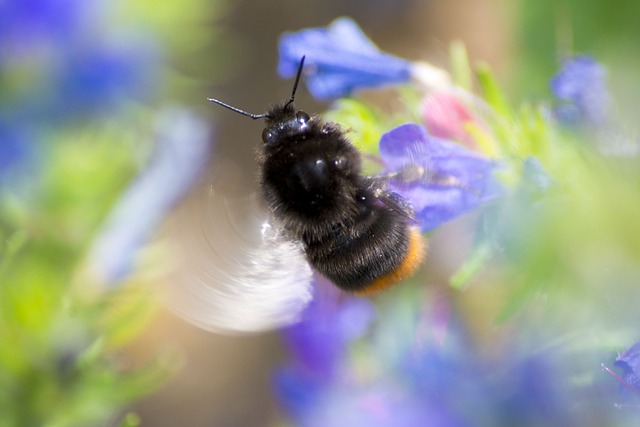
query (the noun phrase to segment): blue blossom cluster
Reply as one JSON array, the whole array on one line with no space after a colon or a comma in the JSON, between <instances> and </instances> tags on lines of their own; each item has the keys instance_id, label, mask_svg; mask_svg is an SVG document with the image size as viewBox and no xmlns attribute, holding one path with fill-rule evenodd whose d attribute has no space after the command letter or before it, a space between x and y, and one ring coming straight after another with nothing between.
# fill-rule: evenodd
<instances>
[{"instance_id":1,"label":"blue blossom cluster","mask_svg":"<svg viewBox=\"0 0 640 427\"><path fill-rule=\"evenodd\" d=\"M37 153L35 146L47 139L47 133L62 125L96 117L131 99L145 100L154 92L154 80L159 59L158 53L150 38L121 29L125 36L114 36L100 18L109 8L108 2L97 0L88 1L68 0L63 1L41 0L3 2L0 7L0 133L2 140L0 147L0 177L16 162L32 159Z\"/></svg>"},{"instance_id":2,"label":"blue blossom cluster","mask_svg":"<svg viewBox=\"0 0 640 427\"><path fill-rule=\"evenodd\" d=\"M275 388L284 407L296 426L315 427L330 425L337 426L415 427L420 426L456 427L477 426L593 425L592 420L615 411L609 401L595 399L605 388L599 387L584 394L569 385L569 371L562 363L570 364L568 357L559 359L551 350L528 356L515 351L499 358L482 356L469 340L459 317L444 298L435 298L433 303L411 309L405 304L396 303L376 311L369 301L336 295L332 287L320 285L318 289L319 296L308 309L303 322L282 331L291 355L291 362L275 373ZM582 400L591 401L589 407L582 407ZM384 318L384 322L374 323L376 316Z\"/></svg>"}]
</instances>

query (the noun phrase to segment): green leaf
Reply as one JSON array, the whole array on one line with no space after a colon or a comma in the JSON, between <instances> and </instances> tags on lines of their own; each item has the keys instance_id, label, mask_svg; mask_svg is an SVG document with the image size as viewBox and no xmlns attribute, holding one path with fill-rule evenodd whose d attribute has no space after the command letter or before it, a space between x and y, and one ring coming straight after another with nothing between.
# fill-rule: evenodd
<instances>
[{"instance_id":1,"label":"green leaf","mask_svg":"<svg viewBox=\"0 0 640 427\"><path fill-rule=\"evenodd\" d=\"M474 248L474 249L469 257L457 271L453 275L450 279L450 286L456 289L464 289L473 278L486 264L491 258L493 254L493 250L488 242L484 242Z\"/></svg>"},{"instance_id":2,"label":"green leaf","mask_svg":"<svg viewBox=\"0 0 640 427\"><path fill-rule=\"evenodd\" d=\"M513 113L508 101L487 64L482 63L477 66L476 74L481 88L488 103L493 109L498 117L505 119L512 119Z\"/></svg>"},{"instance_id":3,"label":"green leaf","mask_svg":"<svg viewBox=\"0 0 640 427\"><path fill-rule=\"evenodd\" d=\"M473 77L465 44L460 41L453 41L450 46L450 58L452 79L454 84L465 90L470 91L472 90L472 79Z\"/></svg>"}]
</instances>

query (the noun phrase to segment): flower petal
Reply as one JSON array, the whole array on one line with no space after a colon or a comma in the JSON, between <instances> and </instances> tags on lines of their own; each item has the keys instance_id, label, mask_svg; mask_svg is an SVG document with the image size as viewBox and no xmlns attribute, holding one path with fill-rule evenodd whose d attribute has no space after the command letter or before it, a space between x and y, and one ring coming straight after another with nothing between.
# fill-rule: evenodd
<instances>
[{"instance_id":1,"label":"flower petal","mask_svg":"<svg viewBox=\"0 0 640 427\"><path fill-rule=\"evenodd\" d=\"M283 77L292 77L295 73L301 57L306 56L305 69L306 81L313 96L319 99L333 98L347 95L357 88L374 87L386 84L405 82L410 78L410 62L381 52L364 34L355 22L347 18L339 18L325 28L315 28L282 35L279 42L280 54L278 73Z\"/></svg>"},{"instance_id":2,"label":"flower petal","mask_svg":"<svg viewBox=\"0 0 640 427\"><path fill-rule=\"evenodd\" d=\"M424 127L416 124L407 124L396 127L383 135L380 142L380 154L386 166L386 172L391 174L398 172L398 176L389 180L392 189L403 196L413 207L423 231L431 230L443 223L456 217L501 194L502 190L500 184L492 175L497 166L495 162L464 147L449 141L429 136ZM409 179L402 173L409 165L419 165L422 169L422 174L417 174Z\"/></svg>"},{"instance_id":3,"label":"flower petal","mask_svg":"<svg viewBox=\"0 0 640 427\"><path fill-rule=\"evenodd\" d=\"M206 163L210 146L210 130L207 124L190 112L182 109L164 110L157 118L157 133L156 152L147 168L143 171L122 196L107 220L106 225L94 243L89 259L89 265L99 280L108 284L115 284L122 280L132 267L137 250L149 237L166 212L186 193Z\"/></svg>"},{"instance_id":4,"label":"flower petal","mask_svg":"<svg viewBox=\"0 0 640 427\"><path fill-rule=\"evenodd\" d=\"M426 129L422 126L412 123L408 123L397 127L383 134L379 143L379 149L380 155L389 170L395 170L403 168L412 163L423 163L418 160L426 158L429 154L426 149L426 142L428 138Z\"/></svg>"},{"instance_id":5,"label":"flower petal","mask_svg":"<svg viewBox=\"0 0 640 427\"><path fill-rule=\"evenodd\" d=\"M348 344L364 334L376 316L373 304L369 300L346 296L332 286L323 286L321 282L316 288L316 293L313 300L303 313L303 320L283 330L284 335L291 350L305 367L321 372L325 375L332 375L337 370Z\"/></svg>"},{"instance_id":6,"label":"flower petal","mask_svg":"<svg viewBox=\"0 0 640 427\"><path fill-rule=\"evenodd\" d=\"M391 187L409 201L416 211L416 217L423 232L430 231L447 222L467 212L472 210L484 201L484 197L462 188L432 185L418 185L410 187L398 187L392 184Z\"/></svg>"},{"instance_id":7,"label":"flower petal","mask_svg":"<svg viewBox=\"0 0 640 427\"><path fill-rule=\"evenodd\" d=\"M439 92L431 93L425 97L422 107L422 117L430 134L437 137L458 141L464 143L472 149L475 145L473 138L465 128L467 123L476 121L467 107L451 93L444 91Z\"/></svg>"},{"instance_id":8,"label":"flower petal","mask_svg":"<svg viewBox=\"0 0 640 427\"><path fill-rule=\"evenodd\" d=\"M615 365L623 369L623 379L631 386L635 387L640 393L640 342L637 342L619 356L615 361Z\"/></svg>"}]
</instances>

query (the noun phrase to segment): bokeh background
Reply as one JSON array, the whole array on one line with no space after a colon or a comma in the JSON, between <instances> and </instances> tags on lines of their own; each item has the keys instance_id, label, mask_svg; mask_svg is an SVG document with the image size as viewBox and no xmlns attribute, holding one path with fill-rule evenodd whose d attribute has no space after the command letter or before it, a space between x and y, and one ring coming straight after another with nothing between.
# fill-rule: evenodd
<instances>
[{"instance_id":1,"label":"bokeh background","mask_svg":"<svg viewBox=\"0 0 640 427\"><path fill-rule=\"evenodd\" d=\"M632 0L369 0L326 1L190 0L161 4L149 1L9 0L0 5L0 184L3 188L0 229L5 242L19 240L18 230L26 230L26 249L12 254L8 242L2 252L4 259L26 259L0 272L4 301L4 342L26 342L8 320L23 313L9 304L20 300L25 312L56 312L55 307L78 268L116 201L153 156L153 129L161 110L176 106L199 116L200 124L213 130L204 139L214 144L200 180L191 179L187 199L200 198L215 171L232 169L233 191L250 191L255 188L254 150L261 132L261 125L207 103L206 97L215 97L252 112L261 113L269 103L288 97L291 83L276 76L278 36L283 32L326 25L339 16L351 16L380 48L403 58L425 60L442 67L448 66L449 44L458 39L466 45L472 62L486 61L514 100L549 98L549 79L558 69L561 60L576 52L591 54L607 65L612 93L618 98L620 120L632 126L639 108L638 54L640 4ZM115 340L106 353L116 353L134 367L168 353L171 374L163 381L153 381L155 392L142 387L134 404L126 401L125 410L138 413L144 426L264 426L282 419L272 386L272 370L287 357L278 332L241 336L213 334L195 328L159 305L134 319L145 326ZM446 229L434 237L429 267L444 278L462 260ZM41 349L62 336L81 349L101 324L99 320L82 330L64 327L38 346L18 346L23 351L60 354ZM152 263L138 263L128 286L140 285L153 293L153 279L163 273ZM308 112L321 112L330 106L314 100L302 88L296 102ZM53 317L32 319L24 315L35 333ZM56 291L41 295L45 277L54 277ZM15 355L3 357L2 364L21 373ZM22 376L11 374L0 378L9 384ZM482 316L481 301L468 304ZM119 328L126 329L127 316L121 317ZM0 403L8 405L12 396L5 396ZM110 393L117 396L117 381Z\"/></svg>"}]
</instances>

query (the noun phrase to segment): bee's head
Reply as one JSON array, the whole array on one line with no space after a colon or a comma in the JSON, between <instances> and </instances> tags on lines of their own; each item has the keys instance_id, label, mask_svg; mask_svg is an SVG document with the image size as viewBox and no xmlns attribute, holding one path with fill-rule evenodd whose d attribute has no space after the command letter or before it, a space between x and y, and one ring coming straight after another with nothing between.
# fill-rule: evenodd
<instances>
[{"instance_id":1,"label":"bee's head","mask_svg":"<svg viewBox=\"0 0 640 427\"><path fill-rule=\"evenodd\" d=\"M305 139L310 129L310 124L311 118L307 113L301 110L295 110L292 102L288 102L281 106L274 106L270 111L266 117L266 126L262 133L262 140L268 146L275 146L287 140L298 140Z\"/></svg>"}]
</instances>

